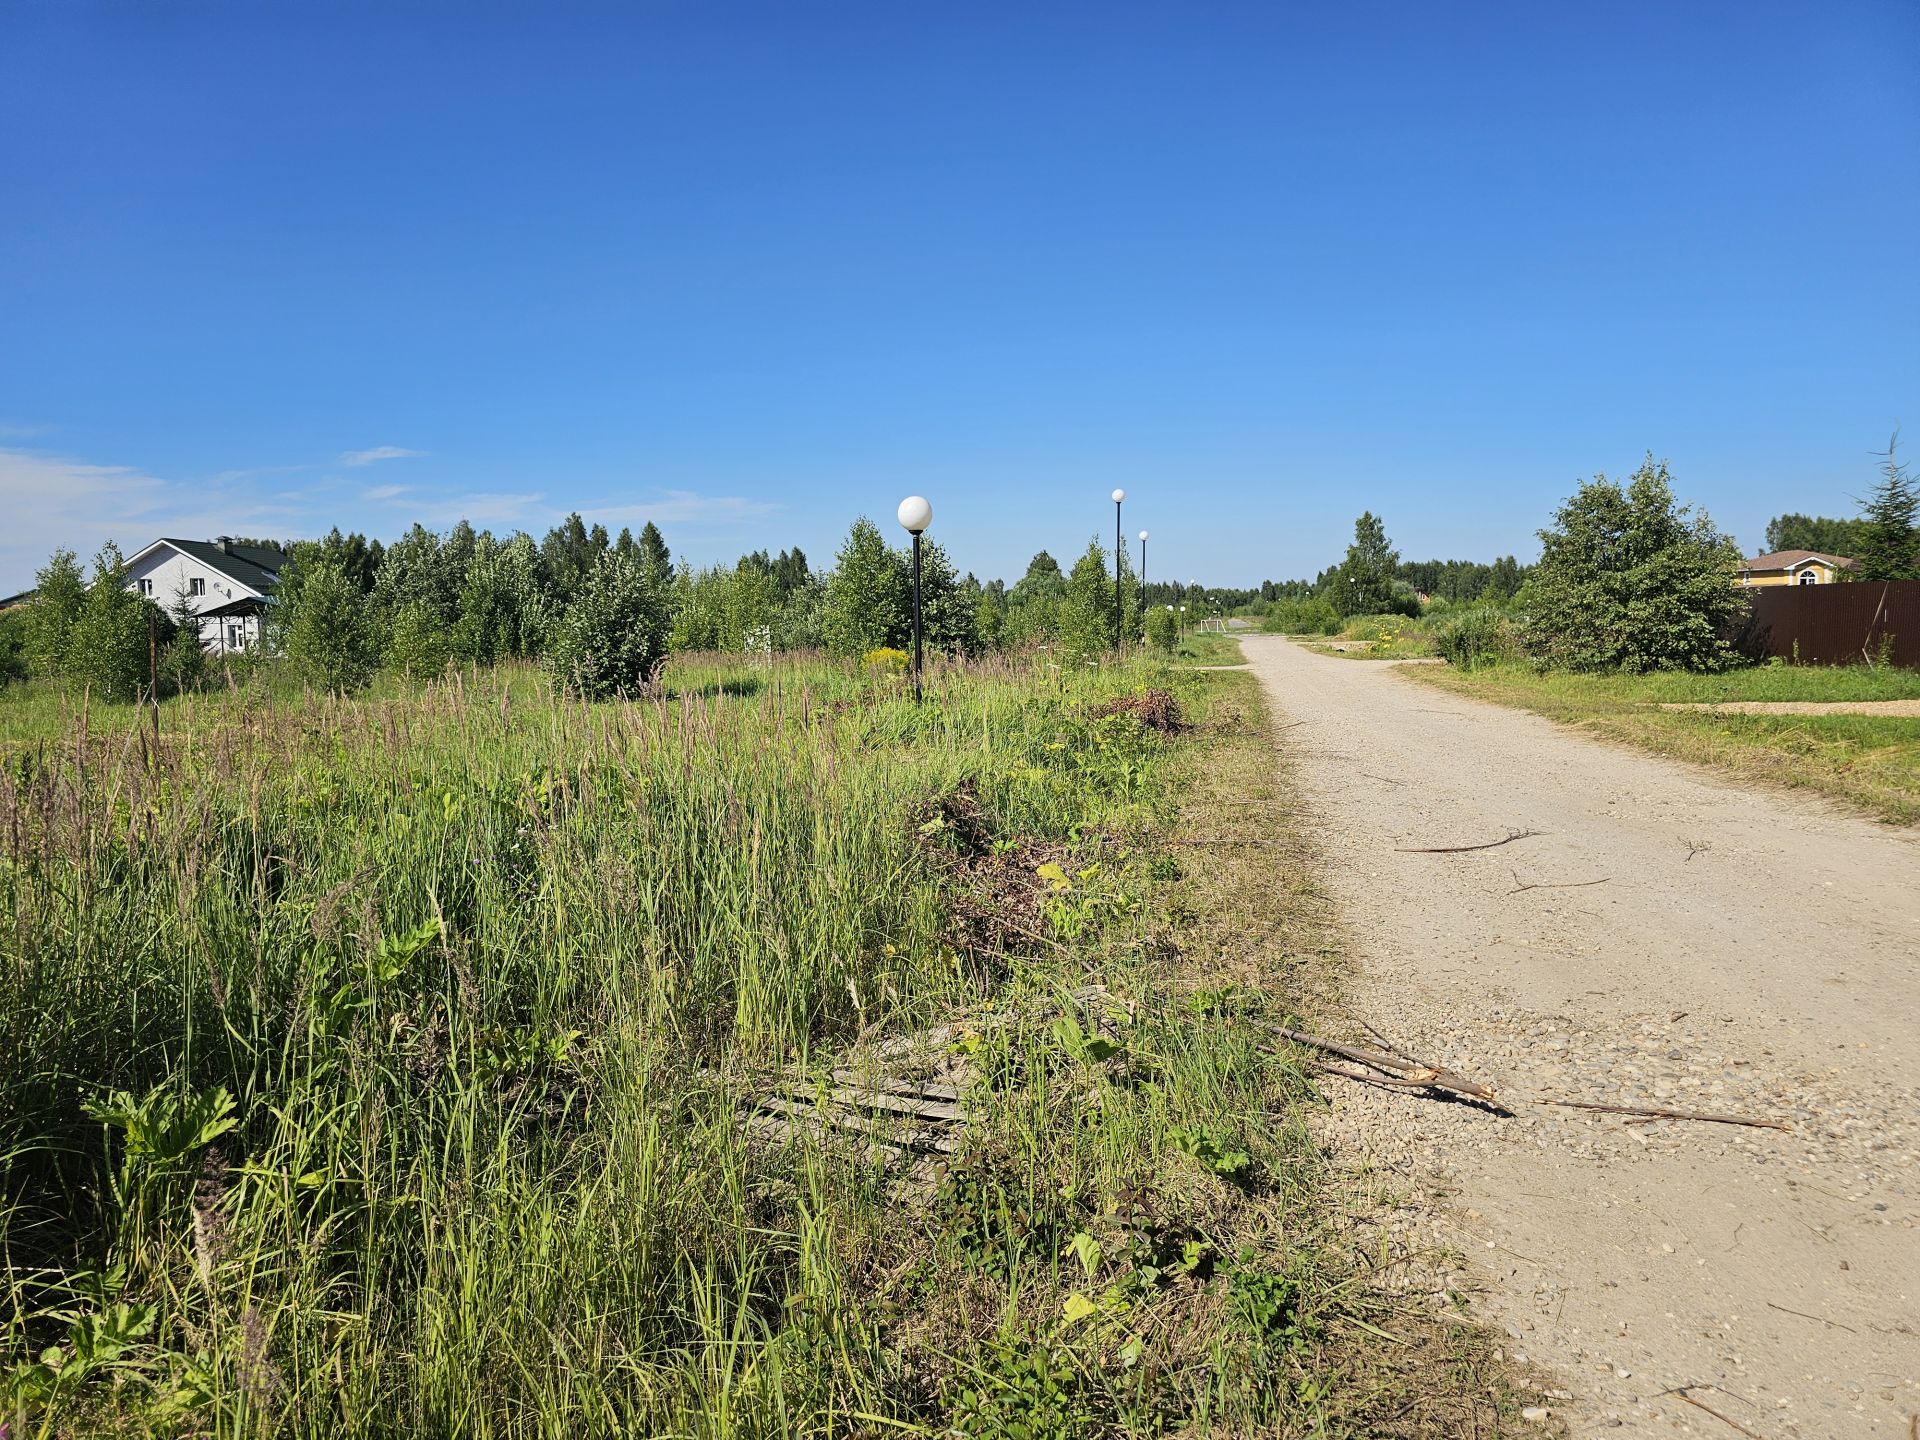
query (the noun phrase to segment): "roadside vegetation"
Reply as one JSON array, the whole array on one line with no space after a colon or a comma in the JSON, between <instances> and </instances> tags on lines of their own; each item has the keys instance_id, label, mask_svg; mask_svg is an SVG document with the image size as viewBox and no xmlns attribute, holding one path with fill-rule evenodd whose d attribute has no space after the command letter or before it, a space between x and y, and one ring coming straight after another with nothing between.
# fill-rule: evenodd
<instances>
[{"instance_id":1,"label":"roadside vegetation","mask_svg":"<svg viewBox=\"0 0 1920 1440\"><path fill-rule=\"evenodd\" d=\"M1187 632L1178 642L1175 653L1179 659L1197 664L1210 665L1238 665L1244 663L1244 657L1235 638L1229 634L1218 632Z\"/></svg>"},{"instance_id":2,"label":"roadside vegetation","mask_svg":"<svg viewBox=\"0 0 1920 1440\"><path fill-rule=\"evenodd\" d=\"M1883 668L1768 665L1710 675L1664 674L1629 675L1546 672L1512 662L1462 669L1450 666L1417 667L1407 672L1420 680L1465 695L1528 709L1608 738L1679 759L1722 768L1747 783L1800 789L1835 798L1892 823L1920 823L1920 717L1859 714L1753 713L1707 710L1665 710L1662 704L1709 704L1750 701L1836 702L1920 699L1920 672Z\"/></svg>"},{"instance_id":3,"label":"roadside vegetation","mask_svg":"<svg viewBox=\"0 0 1920 1440\"><path fill-rule=\"evenodd\" d=\"M1143 659L1064 669L1044 656L942 664L919 707L889 664L683 652L645 694L587 704L525 660L418 684L387 674L350 699L281 678L166 703L157 745L144 722L99 729L77 704L50 740L35 690L0 696L0 1052L1 1419L13 1435L1145 1434L1182 1427L1331 1435L1498 1434L1519 1404L1478 1335L1392 1299L1339 1219L1334 1177L1304 1124L1317 1098L1305 1067L1264 1029L1325 990L1328 952L1304 863L1233 842L1283 809L1251 681Z\"/></svg>"},{"instance_id":4,"label":"roadside vegetation","mask_svg":"<svg viewBox=\"0 0 1920 1440\"><path fill-rule=\"evenodd\" d=\"M1342 593L1390 598L1397 560L1373 516L1363 515L1340 573L1358 571L1373 577L1364 585L1330 583L1311 595L1268 605L1263 628L1296 636L1324 652L1362 661L1437 658L1448 663L1409 671L1425 681L1468 695L1526 708L1656 752L1727 769L1749 781L1812 790L1899 824L1920 820L1920 717L1894 714L1745 713L1660 707L1774 703L1837 704L1920 699L1920 673L1879 664L1815 666L1749 660L1734 647L1747 608L1737 582L1740 552L1705 516L1678 502L1666 466L1649 458L1624 485L1598 476L1565 501L1542 536L1542 557L1510 596L1492 587L1464 605L1430 595L1411 608L1400 598L1384 613L1343 613ZM1768 528L1768 544L1846 539L1861 556L1855 578L1896 580L1920 577L1920 493L1890 444L1860 519L1846 522L1787 515Z\"/></svg>"}]
</instances>

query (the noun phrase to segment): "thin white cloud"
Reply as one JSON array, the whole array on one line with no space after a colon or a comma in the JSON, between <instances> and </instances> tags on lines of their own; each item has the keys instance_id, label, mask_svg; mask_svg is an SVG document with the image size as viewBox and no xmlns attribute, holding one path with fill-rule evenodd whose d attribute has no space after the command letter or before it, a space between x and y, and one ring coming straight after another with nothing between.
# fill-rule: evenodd
<instances>
[{"instance_id":1,"label":"thin white cloud","mask_svg":"<svg viewBox=\"0 0 1920 1440\"><path fill-rule=\"evenodd\" d=\"M650 521L658 525L705 525L722 526L764 517L782 509L780 503L737 496L709 496L686 490L666 490L658 498L628 505L610 506L582 510L582 518L610 526L643 524Z\"/></svg>"},{"instance_id":2,"label":"thin white cloud","mask_svg":"<svg viewBox=\"0 0 1920 1440\"><path fill-rule=\"evenodd\" d=\"M311 464L243 468L223 470L208 477L206 483L212 485L220 485L260 479L274 476L307 472L320 468Z\"/></svg>"},{"instance_id":3,"label":"thin white cloud","mask_svg":"<svg viewBox=\"0 0 1920 1440\"><path fill-rule=\"evenodd\" d=\"M478 526L513 524L524 525L546 513L538 508L545 495L539 493L473 492L436 499L419 497L404 518L435 528L443 528L464 519Z\"/></svg>"},{"instance_id":4,"label":"thin white cloud","mask_svg":"<svg viewBox=\"0 0 1920 1440\"><path fill-rule=\"evenodd\" d=\"M4 420L0 420L0 439L22 439L38 437L50 433L52 427L44 425L23 423Z\"/></svg>"},{"instance_id":5,"label":"thin white cloud","mask_svg":"<svg viewBox=\"0 0 1920 1440\"><path fill-rule=\"evenodd\" d=\"M380 502L392 501L408 493L411 487L399 485L385 485L369 488L361 492L362 498L369 501Z\"/></svg>"},{"instance_id":6,"label":"thin white cloud","mask_svg":"<svg viewBox=\"0 0 1920 1440\"><path fill-rule=\"evenodd\" d=\"M97 464L51 453L0 448L0 510L8 519L0 538L0 595L30 587L34 575L56 548L71 548L86 562L110 538L129 555L163 534L197 538L221 534L291 535L309 527L313 519L301 496L267 493L247 484L224 490L208 480L187 484L161 479L132 466Z\"/></svg>"},{"instance_id":7,"label":"thin white cloud","mask_svg":"<svg viewBox=\"0 0 1920 1440\"><path fill-rule=\"evenodd\" d=\"M340 463L350 467L362 467L383 461L424 456L427 452L396 446L380 446L369 449L343 452L339 458Z\"/></svg>"}]
</instances>

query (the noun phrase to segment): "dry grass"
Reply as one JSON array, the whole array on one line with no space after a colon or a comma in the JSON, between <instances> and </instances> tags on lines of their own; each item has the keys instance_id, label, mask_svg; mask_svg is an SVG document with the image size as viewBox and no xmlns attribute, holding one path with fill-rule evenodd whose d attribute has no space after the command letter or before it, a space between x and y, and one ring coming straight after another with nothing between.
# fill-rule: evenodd
<instances>
[{"instance_id":1,"label":"dry grass","mask_svg":"<svg viewBox=\"0 0 1920 1440\"><path fill-rule=\"evenodd\" d=\"M1609 740L1716 769L1745 784L1810 792L1834 799L1891 824L1920 823L1920 719L1860 714L1764 714L1664 710L1659 704L1735 700L1825 700L1901 698L1920 681L1907 673L1761 667L1724 676L1577 676L1536 673L1522 666L1502 665L1464 671L1438 666L1408 667L1413 677L1461 695L1526 709Z\"/></svg>"}]
</instances>

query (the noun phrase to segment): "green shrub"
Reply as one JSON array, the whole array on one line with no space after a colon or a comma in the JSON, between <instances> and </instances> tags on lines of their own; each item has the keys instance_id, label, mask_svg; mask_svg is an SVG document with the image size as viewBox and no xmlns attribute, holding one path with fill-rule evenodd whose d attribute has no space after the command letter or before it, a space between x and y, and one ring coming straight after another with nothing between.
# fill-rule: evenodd
<instances>
[{"instance_id":1,"label":"green shrub","mask_svg":"<svg viewBox=\"0 0 1920 1440\"><path fill-rule=\"evenodd\" d=\"M450 656L447 631L439 616L423 604L413 602L401 605L393 616L385 657L386 666L416 681L434 678L445 670Z\"/></svg>"},{"instance_id":2,"label":"green shrub","mask_svg":"<svg viewBox=\"0 0 1920 1440\"><path fill-rule=\"evenodd\" d=\"M335 693L348 693L364 686L372 675L379 658L379 638L371 603L338 562L322 560L309 564L289 566L283 576L272 620L286 658L312 683Z\"/></svg>"},{"instance_id":3,"label":"green shrub","mask_svg":"<svg viewBox=\"0 0 1920 1440\"><path fill-rule=\"evenodd\" d=\"M28 639L28 607L23 605L0 611L0 684L27 678L26 654Z\"/></svg>"},{"instance_id":4,"label":"green shrub","mask_svg":"<svg viewBox=\"0 0 1920 1440\"><path fill-rule=\"evenodd\" d=\"M1077 658L1089 661L1111 650L1117 642L1114 608L1114 581L1107 554L1096 538L1072 567L1057 614L1057 635L1063 650Z\"/></svg>"},{"instance_id":5,"label":"green shrub","mask_svg":"<svg viewBox=\"0 0 1920 1440\"><path fill-rule=\"evenodd\" d=\"M190 617L176 624L174 634L158 658L161 677L171 691L178 694L199 688L207 667L207 658L198 624Z\"/></svg>"},{"instance_id":6,"label":"green shrub","mask_svg":"<svg viewBox=\"0 0 1920 1440\"><path fill-rule=\"evenodd\" d=\"M1600 475L1582 487L1556 511L1554 527L1540 532L1544 552L1521 595L1526 646L1540 666L1580 671L1723 670L1738 658L1725 638L1749 603L1736 582L1741 553L1731 539L1718 532L1705 514L1676 503L1666 465L1648 458L1625 487Z\"/></svg>"},{"instance_id":7,"label":"green shrub","mask_svg":"<svg viewBox=\"0 0 1920 1440\"><path fill-rule=\"evenodd\" d=\"M898 551L887 545L877 526L863 516L852 527L826 583L820 629L829 651L840 656L859 656L872 649L893 645L909 631L910 601L906 563Z\"/></svg>"},{"instance_id":8,"label":"green shrub","mask_svg":"<svg viewBox=\"0 0 1920 1440\"><path fill-rule=\"evenodd\" d=\"M1340 629L1340 617L1332 604L1323 597L1317 596L1301 600L1277 600L1269 606L1262 628L1266 633L1332 635Z\"/></svg>"},{"instance_id":9,"label":"green shrub","mask_svg":"<svg viewBox=\"0 0 1920 1440\"><path fill-rule=\"evenodd\" d=\"M109 540L94 560L94 578L68 632L66 670L73 682L86 688L93 696L117 702L134 702L145 693L150 679L151 643L155 639L163 643L171 638L173 624L150 602L129 587L125 566L118 547Z\"/></svg>"},{"instance_id":10,"label":"green shrub","mask_svg":"<svg viewBox=\"0 0 1920 1440\"><path fill-rule=\"evenodd\" d=\"M1515 638L1509 626L1499 612L1489 608L1476 607L1466 609L1436 625L1433 631L1434 652L1456 668L1467 669L1513 656L1517 648Z\"/></svg>"},{"instance_id":11,"label":"green shrub","mask_svg":"<svg viewBox=\"0 0 1920 1440\"><path fill-rule=\"evenodd\" d=\"M1177 622L1173 611L1163 607L1156 607L1150 610L1146 616L1145 631L1146 639L1150 647L1166 655L1173 653L1177 639Z\"/></svg>"},{"instance_id":12,"label":"green shrub","mask_svg":"<svg viewBox=\"0 0 1920 1440\"><path fill-rule=\"evenodd\" d=\"M550 641L546 662L557 687L594 700L637 692L650 682L667 651L668 617L664 590L655 576L640 560L613 551L602 555L580 585Z\"/></svg>"},{"instance_id":13,"label":"green shrub","mask_svg":"<svg viewBox=\"0 0 1920 1440\"><path fill-rule=\"evenodd\" d=\"M71 632L85 604L86 582L76 555L71 550L57 549L37 575L33 598L26 607L25 662L28 672L37 678L55 678L67 674L71 659Z\"/></svg>"}]
</instances>

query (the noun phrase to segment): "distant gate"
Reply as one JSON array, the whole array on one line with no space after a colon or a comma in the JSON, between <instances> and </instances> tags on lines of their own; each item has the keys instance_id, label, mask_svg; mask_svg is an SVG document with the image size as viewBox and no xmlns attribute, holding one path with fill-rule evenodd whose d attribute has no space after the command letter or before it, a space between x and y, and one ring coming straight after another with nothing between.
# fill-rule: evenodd
<instances>
[{"instance_id":1,"label":"distant gate","mask_svg":"<svg viewBox=\"0 0 1920 1440\"><path fill-rule=\"evenodd\" d=\"M1745 592L1751 602L1751 616L1735 641L1737 648L1755 660L1776 657L1813 664L1882 663L1920 668L1920 580L1753 587Z\"/></svg>"}]
</instances>

